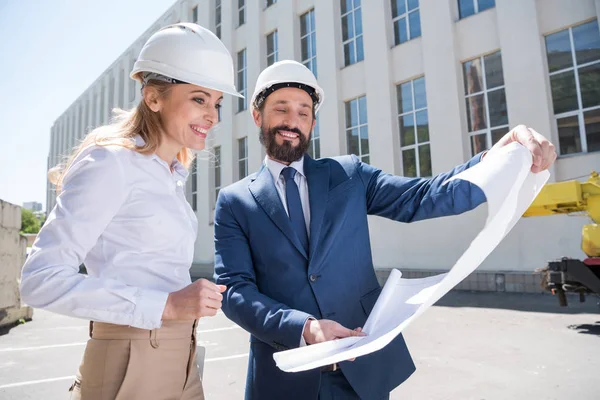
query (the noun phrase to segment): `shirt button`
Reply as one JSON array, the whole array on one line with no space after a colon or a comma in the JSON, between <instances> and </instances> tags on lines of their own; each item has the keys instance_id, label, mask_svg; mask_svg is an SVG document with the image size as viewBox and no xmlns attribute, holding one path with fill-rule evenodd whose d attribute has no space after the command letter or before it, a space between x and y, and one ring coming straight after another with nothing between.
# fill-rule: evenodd
<instances>
[{"instance_id":1,"label":"shirt button","mask_svg":"<svg viewBox=\"0 0 600 400\"><path fill-rule=\"evenodd\" d=\"M183 186L183 182L179 180L177 182L177 186L179 187Z\"/></svg>"},{"instance_id":2,"label":"shirt button","mask_svg":"<svg viewBox=\"0 0 600 400\"><path fill-rule=\"evenodd\" d=\"M315 274L311 274L309 277L310 281L314 283L315 282L317 281L317 276Z\"/></svg>"}]
</instances>

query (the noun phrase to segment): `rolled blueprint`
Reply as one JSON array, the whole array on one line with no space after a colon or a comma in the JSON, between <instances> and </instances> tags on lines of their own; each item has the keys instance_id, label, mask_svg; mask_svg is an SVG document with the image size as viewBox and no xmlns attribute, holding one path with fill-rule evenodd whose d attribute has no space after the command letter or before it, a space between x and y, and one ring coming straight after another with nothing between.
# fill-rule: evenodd
<instances>
[{"instance_id":1,"label":"rolled blueprint","mask_svg":"<svg viewBox=\"0 0 600 400\"><path fill-rule=\"evenodd\" d=\"M378 299L363 328L367 336L361 337L350 337L275 353L274 360L280 369L287 372L298 372L316 368L358 357L380 350L388 344L411 323L477 268L510 231L533 201L550 176L549 172L545 171L535 174L531 172L532 160L531 152L518 143L513 143L487 155L480 163L451 178L447 182L457 179L467 180L481 188L487 198L488 212L485 226L450 270L445 273L421 279L403 279L399 270L393 269Z\"/></svg>"}]
</instances>

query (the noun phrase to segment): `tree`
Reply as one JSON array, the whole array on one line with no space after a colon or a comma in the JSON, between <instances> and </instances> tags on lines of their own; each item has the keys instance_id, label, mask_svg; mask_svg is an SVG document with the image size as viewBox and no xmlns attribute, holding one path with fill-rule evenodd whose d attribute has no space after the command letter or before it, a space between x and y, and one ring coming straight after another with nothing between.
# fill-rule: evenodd
<instances>
[{"instance_id":1,"label":"tree","mask_svg":"<svg viewBox=\"0 0 600 400\"><path fill-rule=\"evenodd\" d=\"M40 221L36 217L31 210L23 209L22 207L21 214L22 225L21 228L21 233L30 233L37 234L40 229Z\"/></svg>"}]
</instances>

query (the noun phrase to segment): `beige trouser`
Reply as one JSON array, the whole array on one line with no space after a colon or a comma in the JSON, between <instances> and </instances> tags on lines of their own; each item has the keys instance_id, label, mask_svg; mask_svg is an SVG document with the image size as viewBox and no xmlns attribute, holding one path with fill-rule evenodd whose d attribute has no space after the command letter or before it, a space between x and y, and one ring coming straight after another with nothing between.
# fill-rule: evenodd
<instances>
[{"instance_id":1,"label":"beige trouser","mask_svg":"<svg viewBox=\"0 0 600 400\"><path fill-rule=\"evenodd\" d=\"M71 388L71 400L78 400L200 400L204 399L203 388L196 361L196 321L165 321L160 329L147 330L124 326L96 322L90 324L90 339L87 344L77 378Z\"/></svg>"}]
</instances>

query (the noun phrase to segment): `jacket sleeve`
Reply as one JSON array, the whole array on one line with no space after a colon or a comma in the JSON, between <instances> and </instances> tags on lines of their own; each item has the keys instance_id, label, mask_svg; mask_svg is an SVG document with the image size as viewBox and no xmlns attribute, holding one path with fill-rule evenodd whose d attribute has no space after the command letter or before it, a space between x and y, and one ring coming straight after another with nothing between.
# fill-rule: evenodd
<instances>
[{"instance_id":1,"label":"jacket sleeve","mask_svg":"<svg viewBox=\"0 0 600 400\"><path fill-rule=\"evenodd\" d=\"M305 322L312 316L304 312L293 309L259 292L256 283L256 278L248 240L233 213L225 191L220 191L215 211L215 279L217 284L226 285L227 289L224 295L222 309L227 317L260 340L279 350L299 347Z\"/></svg>"},{"instance_id":2,"label":"jacket sleeve","mask_svg":"<svg viewBox=\"0 0 600 400\"><path fill-rule=\"evenodd\" d=\"M91 147L81 153L74 161L64 178L63 189L57 199L57 203L40 232L23 267L20 288L23 301L31 306L70 316L147 329L160 328L162 314L168 293L126 285L115 279L79 274L79 267L117 213L128 196L129 190L122 161L115 151L102 147Z\"/></svg>"},{"instance_id":3,"label":"jacket sleeve","mask_svg":"<svg viewBox=\"0 0 600 400\"><path fill-rule=\"evenodd\" d=\"M475 165L480 162L483 154L478 154L466 163L458 166L450 171L431 178L409 178L391 175L362 162L353 156L360 177L366 190L367 202L367 213L387 218L401 222L413 222L426 219L460 214L473 209L486 201L485 195L481 189L467 181L457 180L443 184L446 180Z\"/></svg>"}]
</instances>

